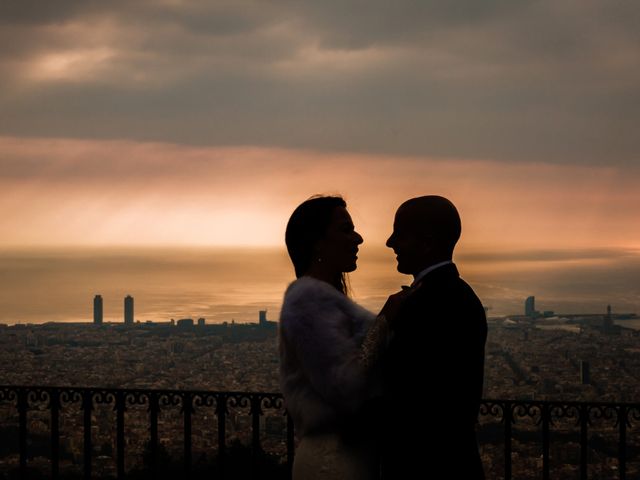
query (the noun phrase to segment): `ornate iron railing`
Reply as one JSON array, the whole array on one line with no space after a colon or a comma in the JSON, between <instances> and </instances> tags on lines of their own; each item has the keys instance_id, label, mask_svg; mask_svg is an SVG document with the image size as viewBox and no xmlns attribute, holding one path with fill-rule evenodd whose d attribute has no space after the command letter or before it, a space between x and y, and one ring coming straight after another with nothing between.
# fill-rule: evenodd
<instances>
[{"instance_id":1,"label":"ornate iron railing","mask_svg":"<svg viewBox=\"0 0 640 480\"><path fill-rule=\"evenodd\" d=\"M229 409L246 409L251 419L252 478L261 478L259 456L262 451L260 418L267 413L284 416L284 463L290 472L294 454L294 432L291 420L284 410L282 396L278 393L90 388L59 387L0 386L0 406L16 408L18 420L18 475L23 479L28 477L28 415L37 410L48 412L50 429L50 477L60 479L60 413L75 404L82 413L82 428L83 448L82 463L84 479L93 478L92 412L101 406L112 406L115 416L115 458L117 479L125 478L125 453L126 448L125 427L125 413L135 408L145 408L148 415L148 434L149 474L153 479L161 476L159 461L160 446L158 423L160 413L178 409L182 419L183 453L181 478L191 478L193 464L192 451L192 417L197 410L208 409L213 411L217 428L217 463L216 478L226 478L225 459L227 455L227 425ZM504 465L501 477L507 480L513 478L513 446L515 430L519 422L528 418L541 432L542 479L550 479L550 450L552 434L559 421L571 421L579 432L579 477L584 480L588 478L590 428L596 421L607 421L617 437L617 479L627 480L629 429L640 424L640 404L632 403L560 402L540 401L483 400L480 410L480 421L489 419L500 424L504 456ZM640 445L634 445L635 450L640 450Z\"/></svg>"},{"instance_id":2,"label":"ornate iron railing","mask_svg":"<svg viewBox=\"0 0 640 480\"><path fill-rule=\"evenodd\" d=\"M509 480L513 477L512 453L513 427L519 419L527 418L541 428L542 479L550 480L550 452L552 427L563 419L572 422L579 430L579 479L584 480L588 479L589 449L589 428L598 420L608 421L617 432L617 463L618 479L627 480L627 464L628 430L634 422L640 423L640 404L636 403L572 402L535 401L483 400L480 410L480 419L487 417L495 417L503 426L504 458L504 479Z\"/></svg>"},{"instance_id":3,"label":"ornate iron railing","mask_svg":"<svg viewBox=\"0 0 640 480\"><path fill-rule=\"evenodd\" d=\"M192 468L192 416L198 408L208 407L214 409L217 421L218 439L218 478L225 478L225 460L227 445L226 437L228 409L235 407L249 410L251 418L253 477L259 478L258 455L261 450L260 433L260 418L265 409L280 410L282 415L286 415L286 456L290 465L293 459L294 434L292 422L284 410L282 396L277 393L197 391L56 387L0 386L0 404L12 402L18 413L19 474L21 479L27 477L27 416L29 411L39 405L50 411L51 479L59 478L60 444L60 413L62 408L67 408L72 404L78 404L83 414L83 474L85 479L92 479L92 413L98 405L112 405L116 415L116 451L117 479L125 478L125 411L134 406L146 406L149 422L149 446L151 478L160 477L158 466L159 445L158 428L158 418L161 411L179 407L183 420L183 469L182 478L190 479Z\"/></svg>"}]
</instances>

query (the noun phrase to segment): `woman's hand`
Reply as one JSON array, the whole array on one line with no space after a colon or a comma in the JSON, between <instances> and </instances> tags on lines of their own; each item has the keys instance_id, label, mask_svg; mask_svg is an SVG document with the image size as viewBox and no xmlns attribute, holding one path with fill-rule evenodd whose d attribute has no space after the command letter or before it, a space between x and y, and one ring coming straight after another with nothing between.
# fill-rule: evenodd
<instances>
[{"instance_id":1,"label":"woman's hand","mask_svg":"<svg viewBox=\"0 0 640 480\"><path fill-rule=\"evenodd\" d=\"M403 286L401 291L398 292L389 296L380 313L382 315L384 315L390 326L393 326L395 321L396 320L401 309L409 298L414 295L417 289L421 285L419 283L411 287Z\"/></svg>"}]
</instances>

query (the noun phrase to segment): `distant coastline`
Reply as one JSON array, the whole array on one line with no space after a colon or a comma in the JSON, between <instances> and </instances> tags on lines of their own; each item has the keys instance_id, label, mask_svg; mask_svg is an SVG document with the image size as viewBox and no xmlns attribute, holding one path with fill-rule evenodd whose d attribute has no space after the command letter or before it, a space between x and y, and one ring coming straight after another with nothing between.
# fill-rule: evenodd
<instances>
[{"instance_id":1,"label":"distant coastline","mask_svg":"<svg viewBox=\"0 0 640 480\"><path fill-rule=\"evenodd\" d=\"M284 247L255 248L231 247L112 247L9 248L0 248L0 323L92 322L93 297L98 293L104 298L104 322L123 322L123 298L131 294L135 299L135 320L161 322L184 318L206 318L208 325L226 322L249 323L255 321L259 310L268 310L270 319L277 320L284 290L295 277ZM509 312L524 312L524 299L534 294L540 311L605 313L608 304L614 312L640 312L640 285L633 280L640 274L640 257L626 257L608 262L602 259L568 262L557 255L541 255L524 262L512 252L484 254L462 249L461 254L455 259L462 276L473 286L491 316L499 316ZM411 278L396 272L395 259L391 250L366 244L360 249L358 269L350 275L354 300L372 311L379 311L389 294L411 282ZM640 329L640 320L623 320L621 326Z\"/></svg>"},{"instance_id":2,"label":"distant coastline","mask_svg":"<svg viewBox=\"0 0 640 480\"><path fill-rule=\"evenodd\" d=\"M640 330L640 318L636 318L638 319L617 320L614 321L614 323L623 327L630 328L636 330Z\"/></svg>"}]
</instances>

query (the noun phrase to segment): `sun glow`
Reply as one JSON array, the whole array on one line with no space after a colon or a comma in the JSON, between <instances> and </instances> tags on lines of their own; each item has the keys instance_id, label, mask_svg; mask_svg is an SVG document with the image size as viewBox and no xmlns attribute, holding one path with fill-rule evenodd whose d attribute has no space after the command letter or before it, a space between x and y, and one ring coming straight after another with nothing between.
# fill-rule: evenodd
<instances>
[{"instance_id":1,"label":"sun glow","mask_svg":"<svg viewBox=\"0 0 640 480\"><path fill-rule=\"evenodd\" d=\"M368 245L383 245L390 232L396 207L409 197L435 193L452 199L463 217L462 249L597 249L626 245L633 250L629 239L640 237L640 228L632 217L634 213L621 210L618 205L639 205L640 193L623 172L613 168L526 164L508 165L487 161L372 156L249 147L221 148L123 141L0 138L0 162L4 175L0 177L0 230L6 232L0 243L8 245L36 244L139 245L282 245L287 218L298 204L313 194L343 194L356 225Z\"/></svg>"}]
</instances>

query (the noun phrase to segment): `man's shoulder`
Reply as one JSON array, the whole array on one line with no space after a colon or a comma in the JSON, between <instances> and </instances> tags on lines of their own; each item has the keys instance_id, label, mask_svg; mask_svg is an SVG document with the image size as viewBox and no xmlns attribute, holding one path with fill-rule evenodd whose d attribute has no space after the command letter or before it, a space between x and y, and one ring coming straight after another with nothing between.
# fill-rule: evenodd
<instances>
[{"instance_id":1,"label":"man's shoulder","mask_svg":"<svg viewBox=\"0 0 640 480\"><path fill-rule=\"evenodd\" d=\"M422 337L421 333L427 334L431 337L438 333L448 335L452 328L457 329L462 325L470 326L481 329L486 328L486 317L484 308L480 300L471 287L460 276L453 278L447 278L440 282L420 285L419 289L402 310L396 324L396 334L410 342L417 341Z\"/></svg>"},{"instance_id":2,"label":"man's shoulder","mask_svg":"<svg viewBox=\"0 0 640 480\"><path fill-rule=\"evenodd\" d=\"M480 303L479 299L472 287L463 279L459 276L442 276L438 278L431 279L431 281L422 283L418 288L415 295L416 300L415 305L417 307L427 308L430 304L443 304L455 302L456 303L461 301L466 302Z\"/></svg>"}]
</instances>

